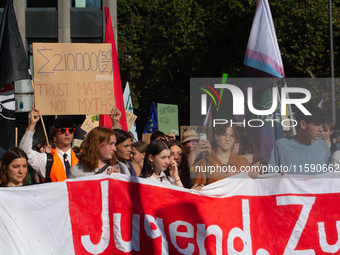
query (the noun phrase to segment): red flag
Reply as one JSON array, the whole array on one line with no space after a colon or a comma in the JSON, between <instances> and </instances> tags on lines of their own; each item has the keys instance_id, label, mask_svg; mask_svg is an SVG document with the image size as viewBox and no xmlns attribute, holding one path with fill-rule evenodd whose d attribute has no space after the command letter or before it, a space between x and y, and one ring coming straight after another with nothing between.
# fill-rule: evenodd
<instances>
[{"instance_id":1,"label":"red flag","mask_svg":"<svg viewBox=\"0 0 340 255\"><path fill-rule=\"evenodd\" d=\"M122 115L120 122L123 130L128 131L124 103L122 89L120 73L117 53L112 25L109 9L105 5L106 26L105 43L111 43L112 47L112 54L113 74L114 92L116 103L117 108L121 111ZM100 115L99 125L106 127L110 129L112 128L112 121L109 115Z\"/></svg>"}]
</instances>

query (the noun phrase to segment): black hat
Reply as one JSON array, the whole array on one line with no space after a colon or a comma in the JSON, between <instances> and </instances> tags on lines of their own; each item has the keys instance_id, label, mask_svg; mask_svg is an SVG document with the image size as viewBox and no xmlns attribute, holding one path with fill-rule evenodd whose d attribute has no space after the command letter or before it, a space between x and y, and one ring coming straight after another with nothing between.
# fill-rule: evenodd
<instances>
[{"instance_id":1,"label":"black hat","mask_svg":"<svg viewBox=\"0 0 340 255\"><path fill-rule=\"evenodd\" d=\"M61 116L56 119L55 118L54 124L54 128L56 129L64 127L74 127L75 129L75 124L69 117L63 116Z\"/></svg>"}]
</instances>

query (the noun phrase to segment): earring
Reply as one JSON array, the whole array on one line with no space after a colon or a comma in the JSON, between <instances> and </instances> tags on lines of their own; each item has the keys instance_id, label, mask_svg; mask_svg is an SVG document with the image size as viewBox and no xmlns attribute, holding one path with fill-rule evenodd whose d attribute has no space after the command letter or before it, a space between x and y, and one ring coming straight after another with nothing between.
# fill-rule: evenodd
<instances>
[{"instance_id":1,"label":"earring","mask_svg":"<svg viewBox=\"0 0 340 255\"><path fill-rule=\"evenodd\" d=\"M153 161L152 163L151 161L151 170L154 171Z\"/></svg>"}]
</instances>

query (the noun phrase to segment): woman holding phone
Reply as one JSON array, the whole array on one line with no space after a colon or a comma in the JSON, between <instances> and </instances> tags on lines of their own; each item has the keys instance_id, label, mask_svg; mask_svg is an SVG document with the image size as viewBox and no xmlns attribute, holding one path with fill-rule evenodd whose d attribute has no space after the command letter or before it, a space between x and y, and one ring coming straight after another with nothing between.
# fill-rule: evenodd
<instances>
[{"instance_id":1,"label":"woman holding phone","mask_svg":"<svg viewBox=\"0 0 340 255\"><path fill-rule=\"evenodd\" d=\"M235 125L232 128L229 123L222 125L218 125L215 131L215 145L213 150L209 156L200 160L195 166L195 172L197 172L194 188L201 187L217 181L237 174L241 172L241 166L249 166L248 161L244 158L238 155L236 155L232 152L235 142L235 141L239 139L239 134ZM207 167L213 167L214 171L206 171L210 168ZM221 169L218 171L216 170Z\"/></svg>"}]
</instances>

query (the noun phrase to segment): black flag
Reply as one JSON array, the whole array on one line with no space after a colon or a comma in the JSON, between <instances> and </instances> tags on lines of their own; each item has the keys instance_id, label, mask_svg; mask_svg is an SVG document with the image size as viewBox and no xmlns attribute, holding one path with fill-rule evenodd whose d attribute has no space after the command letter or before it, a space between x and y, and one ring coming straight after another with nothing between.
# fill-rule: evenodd
<instances>
[{"instance_id":1,"label":"black flag","mask_svg":"<svg viewBox=\"0 0 340 255\"><path fill-rule=\"evenodd\" d=\"M4 87L5 85L21 79L29 79L30 77L28 70L28 61L27 57L21 38L13 6L12 0L8 0L5 7L1 25L0 30L0 89Z\"/></svg>"},{"instance_id":2,"label":"black flag","mask_svg":"<svg viewBox=\"0 0 340 255\"><path fill-rule=\"evenodd\" d=\"M15 126L15 103L13 85L14 81L25 79L30 79L30 76L28 72L28 60L21 38L13 6L12 0L8 0L5 7L0 29L0 105L0 147L7 149L12 146L14 146Z\"/></svg>"},{"instance_id":3,"label":"black flag","mask_svg":"<svg viewBox=\"0 0 340 255\"><path fill-rule=\"evenodd\" d=\"M4 88L0 89L0 143L0 147L6 150L11 147L15 145L15 107L14 88L12 84L7 84Z\"/></svg>"}]
</instances>

